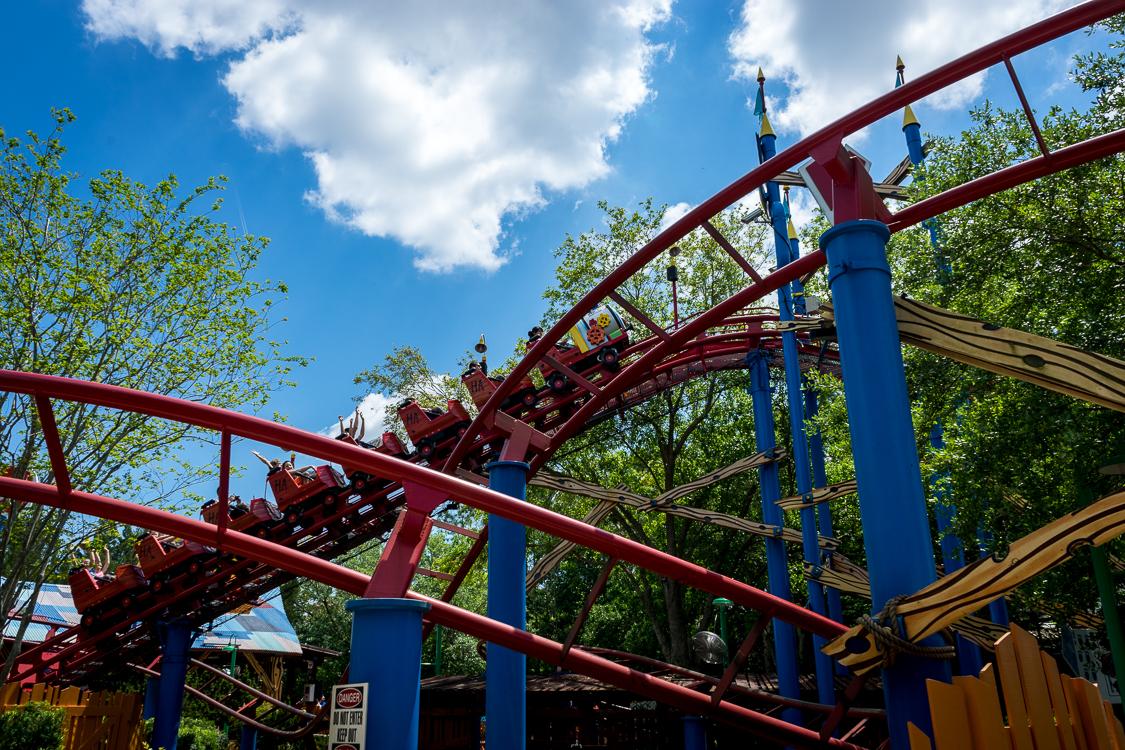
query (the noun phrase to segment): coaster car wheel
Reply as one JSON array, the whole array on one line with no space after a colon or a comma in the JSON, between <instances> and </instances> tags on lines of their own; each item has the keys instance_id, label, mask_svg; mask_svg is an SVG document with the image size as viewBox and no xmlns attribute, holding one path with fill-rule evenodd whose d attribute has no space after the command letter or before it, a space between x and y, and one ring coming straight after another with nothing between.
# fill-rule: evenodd
<instances>
[{"instance_id":1,"label":"coaster car wheel","mask_svg":"<svg viewBox=\"0 0 1125 750\"><path fill-rule=\"evenodd\" d=\"M619 361L619 352L613 347L608 347L598 354L598 361L607 367L611 368L616 366Z\"/></svg>"},{"instance_id":2,"label":"coaster car wheel","mask_svg":"<svg viewBox=\"0 0 1125 750\"><path fill-rule=\"evenodd\" d=\"M525 390L521 397L521 401L524 406L530 408L535 407L539 400L538 393L534 390Z\"/></svg>"},{"instance_id":3,"label":"coaster car wheel","mask_svg":"<svg viewBox=\"0 0 1125 750\"><path fill-rule=\"evenodd\" d=\"M417 445L418 452L421 457L427 459L433 456L435 449L435 447L432 442L428 440L424 440Z\"/></svg>"},{"instance_id":4,"label":"coaster car wheel","mask_svg":"<svg viewBox=\"0 0 1125 750\"><path fill-rule=\"evenodd\" d=\"M548 384L551 390L557 393L561 393L567 391L568 380L566 376L560 373L553 373L548 380Z\"/></svg>"}]
</instances>

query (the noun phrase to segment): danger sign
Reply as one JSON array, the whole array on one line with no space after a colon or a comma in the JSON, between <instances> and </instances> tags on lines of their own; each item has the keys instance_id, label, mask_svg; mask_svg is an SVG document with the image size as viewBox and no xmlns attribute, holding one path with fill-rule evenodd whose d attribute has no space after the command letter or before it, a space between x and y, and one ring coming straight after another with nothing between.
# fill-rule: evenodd
<instances>
[{"instance_id":1,"label":"danger sign","mask_svg":"<svg viewBox=\"0 0 1125 750\"><path fill-rule=\"evenodd\" d=\"M357 683L333 686L332 694L328 750L364 750L366 727L368 683Z\"/></svg>"}]
</instances>

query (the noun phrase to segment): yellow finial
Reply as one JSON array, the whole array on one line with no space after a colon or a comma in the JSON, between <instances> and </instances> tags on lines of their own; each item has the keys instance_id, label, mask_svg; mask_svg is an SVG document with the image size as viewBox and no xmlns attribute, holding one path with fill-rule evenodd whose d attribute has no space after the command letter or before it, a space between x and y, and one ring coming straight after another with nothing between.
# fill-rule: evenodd
<instances>
[{"instance_id":1,"label":"yellow finial","mask_svg":"<svg viewBox=\"0 0 1125 750\"><path fill-rule=\"evenodd\" d=\"M896 70L901 71L905 69L905 64L900 56L896 56Z\"/></svg>"},{"instance_id":2,"label":"yellow finial","mask_svg":"<svg viewBox=\"0 0 1125 750\"><path fill-rule=\"evenodd\" d=\"M918 125L919 123L910 105L907 105L904 110L903 121L902 127L904 128L910 125Z\"/></svg>"},{"instance_id":3,"label":"yellow finial","mask_svg":"<svg viewBox=\"0 0 1125 750\"><path fill-rule=\"evenodd\" d=\"M766 80L764 73L761 67L759 67L757 72L757 76L756 80L760 83Z\"/></svg>"},{"instance_id":4,"label":"yellow finial","mask_svg":"<svg viewBox=\"0 0 1125 750\"><path fill-rule=\"evenodd\" d=\"M776 136L768 118L768 115L763 113L759 135L763 137L766 136Z\"/></svg>"},{"instance_id":5,"label":"yellow finial","mask_svg":"<svg viewBox=\"0 0 1125 750\"><path fill-rule=\"evenodd\" d=\"M798 237L794 224L791 218L788 221L788 237L790 240L797 239Z\"/></svg>"}]
</instances>

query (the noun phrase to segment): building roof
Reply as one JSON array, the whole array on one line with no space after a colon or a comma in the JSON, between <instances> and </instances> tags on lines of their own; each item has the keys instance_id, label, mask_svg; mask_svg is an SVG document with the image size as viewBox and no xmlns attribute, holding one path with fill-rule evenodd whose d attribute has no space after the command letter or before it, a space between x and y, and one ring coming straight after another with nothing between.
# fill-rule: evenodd
<instances>
[{"instance_id":1,"label":"building roof","mask_svg":"<svg viewBox=\"0 0 1125 750\"><path fill-rule=\"evenodd\" d=\"M240 609L216 619L205 632L194 640L192 648L198 650L217 649L232 645L243 651L288 655L300 655L302 650L298 637L285 612L279 590L275 589L264 595L257 606ZM34 606L33 618L26 631L23 641L37 644L47 639L53 632L79 624L80 616L74 605L70 585L44 583ZM19 620L5 620L3 637L14 638L19 628ZM32 586L25 584L22 597L30 595Z\"/></svg>"}]
</instances>

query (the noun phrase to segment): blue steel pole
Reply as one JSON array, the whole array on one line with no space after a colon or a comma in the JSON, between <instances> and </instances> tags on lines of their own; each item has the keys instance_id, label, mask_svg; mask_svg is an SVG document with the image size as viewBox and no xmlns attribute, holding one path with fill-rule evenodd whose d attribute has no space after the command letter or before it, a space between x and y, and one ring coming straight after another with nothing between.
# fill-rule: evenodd
<instances>
[{"instance_id":1,"label":"blue steel pole","mask_svg":"<svg viewBox=\"0 0 1125 750\"><path fill-rule=\"evenodd\" d=\"M811 490L811 471L804 422L804 407L798 345L795 332L790 331L782 334L782 344L797 493L806 496ZM766 187L774 236L777 268L791 261L785 209L781 201L776 183L770 181ZM835 704L834 662L821 651L826 642L821 636L813 636L818 695L820 703ZM809 507L800 510L804 560L815 569L819 569L821 562L816 516L814 509ZM824 588L817 580L809 576L807 583L810 610L826 616L827 610ZM768 117L763 116L760 140L762 161L773 157L776 152L776 137L769 125ZM779 318L783 321L794 320L792 296L789 286L785 285L778 289Z\"/></svg>"},{"instance_id":2,"label":"blue steel pole","mask_svg":"<svg viewBox=\"0 0 1125 750\"><path fill-rule=\"evenodd\" d=\"M158 677L147 677L142 713L142 719L147 720L155 716L157 704L159 687Z\"/></svg>"},{"instance_id":3,"label":"blue steel pole","mask_svg":"<svg viewBox=\"0 0 1125 750\"><path fill-rule=\"evenodd\" d=\"M707 750L707 741L706 726L702 717L698 716L682 716L684 742L683 743L684 750Z\"/></svg>"},{"instance_id":4,"label":"blue steel pole","mask_svg":"<svg viewBox=\"0 0 1125 750\"><path fill-rule=\"evenodd\" d=\"M913 593L936 580L933 549L908 396L885 247L890 230L878 221L858 220L839 224L823 234L819 243L826 251L860 503L862 525L874 611L878 613L891 598ZM893 664L882 671L892 748L909 748L907 721L929 733L933 733L925 685L926 678L949 682L951 672L945 662L899 653ZM940 639L927 639L928 643L940 644Z\"/></svg>"},{"instance_id":5,"label":"blue steel pole","mask_svg":"<svg viewBox=\"0 0 1125 750\"><path fill-rule=\"evenodd\" d=\"M763 522L777 530L776 535L765 539L769 593L791 602L792 598L785 543L780 535L784 522L784 514L776 502L781 498L777 463L769 462L758 468ZM769 369L769 353L760 349L749 352L746 359L750 375L750 392L753 404L756 448L758 452L770 451L776 447L775 426L772 405ZM775 618L772 623L780 695L789 698L800 698L800 689L795 630L791 624ZM783 719L791 723L799 723L802 717L797 709L787 708L783 713Z\"/></svg>"},{"instance_id":6,"label":"blue steel pole","mask_svg":"<svg viewBox=\"0 0 1125 750\"><path fill-rule=\"evenodd\" d=\"M823 437L820 431L816 430L809 435L809 446L814 488L822 488L827 486ZM816 507L817 518L820 534L830 537L834 536L833 522L829 503L822 503ZM829 616L837 622L843 622L842 605L839 589L826 586L828 610ZM806 409L806 418L811 420L818 414L818 395L815 387L806 383L804 392ZM840 668L846 672L846 668Z\"/></svg>"},{"instance_id":7,"label":"blue steel pole","mask_svg":"<svg viewBox=\"0 0 1125 750\"><path fill-rule=\"evenodd\" d=\"M162 653L152 740L153 747L159 750L175 750L182 711L192 635L190 624L184 619L175 619L160 624L162 639Z\"/></svg>"},{"instance_id":8,"label":"blue steel pole","mask_svg":"<svg viewBox=\"0 0 1125 750\"><path fill-rule=\"evenodd\" d=\"M257 740L258 734L255 728L247 724L243 724L241 731L240 738L239 750L257 750Z\"/></svg>"},{"instance_id":9,"label":"blue steel pole","mask_svg":"<svg viewBox=\"0 0 1125 750\"><path fill-rule=\"evenodd\" d=\"M824 488L827 484L824 447L821 433L818 429L807 437L812 474L812 488ZM788 239L790 247L790 260L800 259L800 242L793 224L789 204L789 186L784 187ZM827 503L823 503L814 508L820 535L828 537L834 536L831 506ZM824 586L827 602L828 616L838 622L842 622L842 604L839 590L832 587ZM816 416L818 409L817 396L814 388L808 384L807 379L802 376L805 416L806 422ZM795 313L803 316L807 311L803 286L798 278L791 282ZM845 668L837 665L837 673L846 672Z\"/></svg>"},{"instance_id":10,"label":"blue steel pole","mask_svg":"<svg viewBox=\"0 0 1125 750\"><path fill-rule=\"evenodd\" d=\"M931 477L931 484L935 489L935 518L941 539L942 560L944 569L947 574L963 567L965 563L963 542L951 530L952 521L957 509L945 486L944 477ZM911 162L916 167L922 164L925 158L919 122L909 104L905 109L902 128ZM983 662L979 646L959 635L955 635L958 657L959 674L977 676ZM941 249L938 236L936 219L931 218L922 223L928 230L941 285L945 286L953 270ZM931 428L930 445L936 450L944 449L943 427L939 421ZM900 57L897 61L898 74L896 85L901 85L904 80L904 64ZM1003 612L1004 625L1007 625L1006 605L1002 599L999 607ZM990 614L994 607L990 603Z\"/></svg>"},{"instance_id":11,"label":"blue steel pole","mask_svg":"<svg viewBox=\"0 0 1125 750\"><path fill-rule=\"evenodd\" d=\"M491 750L520 750L526 745L526 655L489 643L486 667L486 746ZM489 520L487 613L490 618L521 629L526 628L526 528L519 523L491 514ZM490 488L519 500L526 500L528 463L501 460L488 465Z\"/></svg>"},{"instance_id":12,"label":"blue steel pole","mask_svg":"<svg viewBox=\"0 0 1125 750\"><path fill-rule=\"evenodd\" d=\"M929 478L935 499L934 514L940 538L940 546L944 570L947 575L966 565L961 540L951 530L955 508L951 502L947 502L948 496L948 473L935 473ZM955 634L954 638L957 654L957 674L975 677L979 675L983 662L979 647L959 634ZM930 445L936 452L945 448L941 421L936 421L930 432Z\"/></svg>"},{"instance_id":13,"label":"blue steel pole","mask_svg":"<svg viewBox=\"0 0 1125 750\"><path fill-rule=\"evenodd\" d=\"M430 605L426 602L396 598L363 598L348 601L345 608L353 614L349 674L350 683L368 683L367 706L366 747L384 750L417 750L418 743L423 617Z\"/></svg>"}]
</instances>

